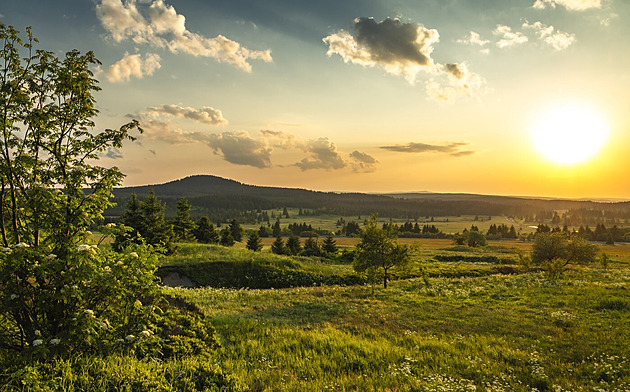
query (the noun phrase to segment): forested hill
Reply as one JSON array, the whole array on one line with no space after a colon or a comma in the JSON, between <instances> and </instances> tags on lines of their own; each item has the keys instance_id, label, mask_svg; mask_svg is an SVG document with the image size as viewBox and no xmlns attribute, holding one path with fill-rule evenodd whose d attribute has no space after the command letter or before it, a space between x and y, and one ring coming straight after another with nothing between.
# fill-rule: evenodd
<instances>
[{"instance_id":1,"label":"forested hill","mask_svg":"<svg viewBox=\"0 0 630 392\"><path fill-rule=\"evenodd\" d=\"M107 211L106 215L111 218L118 216L123 212L126 202L133 192L142 200L152 188L158 198L167 204L167 214L174 214L177 199L185 197L192 206L192 214L196 216L205 215L219 221L240 216L247 211L253 212L263 210L288 207L308 209L317 213L330 213L340 215L368 215L375 212L384 217L414 219L429 216L480 215L503 215L528 218L532 220L551 214L555 211L564 210L578 212L583 215L598 215L604 219L612 217L623 219L630 217L630 202L609 203L553 199L549 200L515 197L462 194L419 193L411 194L381 195L358 193L321 192L302 189L254 186L240 183L236 181L209 175L197 175L162 184L134 187L115 188L114 193L118 206Z\"/></svg>"}]
</instances>

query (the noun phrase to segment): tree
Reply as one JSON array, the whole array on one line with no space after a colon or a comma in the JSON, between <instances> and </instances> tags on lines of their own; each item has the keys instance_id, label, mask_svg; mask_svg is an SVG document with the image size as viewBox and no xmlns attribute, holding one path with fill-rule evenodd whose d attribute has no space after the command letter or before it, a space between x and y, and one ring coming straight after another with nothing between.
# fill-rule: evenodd
<instances>
[{"instance_id":1,"label":"tree","mask_svg":"<svg viewBox=\"0 0 630 392\"><path fill-rule=\"evenodd\" d=\"M319 245L317 240L311 236L309 236L305 241L304 243L302 255L307 256L320 256L321 254L321 249Z\"/></svg>"},{"instance_id":2,"label":"tree","mask_svg":"<svg viewBox=\"0 0 630 392\"><path fill-rule=\"evenodd\" d=\"M298 255L302 249L301 245L300 240L298 237L293 234L291 234L287 240L286 243L286 248L288 252L292 255Z\"/></svg>"},{"instance_id":3,"label":"tree","mask_svg":"<svg viewBox=\"0 0 630 392\"><path fill-rule=\"evenodd\" d=\"M272 227L272 235L275 237L277 237L281 235L280 219L278 218Z\"/></svg>"},{"instance_id":4,"label":"tree","mask_svg":"<svg viewBox=\"0 0 630 392\"><path fill-rule=\"evenodd\" d=\"M18 351L31 350L38 357L49 354L102 351L127 331L141 331L149 322L151 299L158 295L154 275L157 259L142 246L123 254L108 252L91 243L87 229L102 217L103 210L112 205L110 198L113 187L121 184L123 175L116 167L108 168L96 165L100 153L121 147L124 140L133 139L128 132L141 129L135 120L116 130L95 131L93 118L98 114L94 94L99 89L90 68L99 64L93 53L68 52L63 58L57 58L54 53L35 49L36 40L27 28L25 41L14 28L0 23L0 40L4 48L0 51L0 128L0 241L4 247L0 255L0 348ZM101 228L102 232L114 233L119 227L112 224ZM144 299L143 311L133 308L138 298Z\"/></svg>"},{"instance_id":5,"label":"tree","mask_svg":"<svg viewBox=\"0 0 630 392\"><path fill-rule=\"evenodd\" d=\"M251 231L248 236L248 239L246 244L246 248L255 252L258 251L262 250L263 247L261 239L256 231Z\"/></svg>"},{"instance_id":6,"label":"tree","mask_svg":"<svg viewBox=\"0 0 630 392\"><path fill-rule=\"evenodd\" d=\"M286 253L287 251L285 247L285 244L281 236L277 236L274 242L272 243L271 248L272 253L281 255Z\"/></svg>"},{"instance_id":7,"label":"tree","mask_svg":"<svg viewBox=\"0 0 630 392\"><path fill-rule=\"evenodd\" d=\"M229 227L224 227L221 231L220 245L224 246L229 247L233 246L235 242L230 229Z\"/></svg>"},{"instance_id":8,"label":"tree","mask_svg":"<svg viewBox=\"0 0 630 392\"><path fill-rule=\"evenodd\" d=\"M485 246L486 244L486 239L484 235L480 232L477 230L472 230L467 233L467 245L470 247Z\"/></svg>"},{"instance_id":9,"label":"tree","mask_svg":"<svg viewBox=\"0 0 630 392\"><path fill-rule=\"evenodd\" d=\"M240 224L234 219L229 223L229 228L231 235L234 240L234 241L239 242L241 241L243 236L244 230Z\"/></svg>"},{"instance_id":10,"label":"tree","mask_svg":"<svg viewBox=\"0 0 630 392\"><path fill-rule=\"evenodd\" d=\"M220 238L214 226L207 217L203 216L198 220L194 231L194 235L197 241L204 243L215 244L219 243Z\"/></svg>"},{"instance_id":11,"label":"tree","mask_svg":"<svg viewBox=\"0 0 630 392\"><path fill-rule=\"evenodd\" d=\"M390 275L391 268L402 268L410 262L409 247L397 243L394 233L392 225L389 223L385 229L379 228L377 224L376 216L372 216L367 222L363 230L360 235L360 239L356 246L355 255L353 265L356 272L364 272L370 275L375 276L382 275L384 288L386 288Z\"/></svg>"},{"instance_id":12,"label":"tree","mask_svg":"<svg viewBox=\"0 0 630 392\"><path fill-rule=\"evenodd\" d=\"M176 238L180 241L190 241L194 239L193 231L195 227L195 223L191 220L190 213L191 206L185 198L182 198L177 201L177 214L173 221L173 231Z\"/></svg>"},{"instance_id":13,"label":"tree","mask_svg":"<svg viewBox=\"0 0 630 392\"><path fill-rule=\"evenodd\" d=\"M560 275L567 265L571 263L587 264L595 261L598 249L596 245L588 243L587 241L579 237L568 238L561 233L552 233L543 232L536 234L531 254L531 260L534 265L541 265L549 271L556 277Z\"/></svg>"},{"instance_id":14,"label":"tree","mask_svg":"<svg viewBox=\"0 0 630 392\"><path fill-rule=\"evenodd\" d=\"M333 255L337 253L338 249L336 244L336 240L333 238L332 234L329 233L325 240L323 242L322 247L322 251L326 253L326 254Z\"/></svg>"},{"instance_id":15,"label":"tree","mask_svg":"<svg viewBox=\"0 0 630 392\"><path fill-rule=\"evenodd\" d=\"M148 244L165 246L167 249L170 248L173 237L173 233L172 226L166 222L166 219L164 213L165 206L155 195L153 189L151 189L145 200L141 203L140 208L142 212L142 224L139 231Z\"/></svg>"}]
</instances>

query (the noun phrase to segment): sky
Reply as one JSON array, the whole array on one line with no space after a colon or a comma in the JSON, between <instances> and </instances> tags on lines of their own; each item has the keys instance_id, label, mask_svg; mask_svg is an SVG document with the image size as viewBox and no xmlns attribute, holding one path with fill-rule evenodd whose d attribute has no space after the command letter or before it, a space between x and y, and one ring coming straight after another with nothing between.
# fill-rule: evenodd
<instances>
[{"instance_id":1,"label":"sky","mask_svg":"<svg viewBox=\"0 0 630 392\"><path fill-rule=\"evenodd\" d=\"M249 184L348 192L400 192L423 191L580 198L630 199L630 118L628 111L630 100L630 1L623 0L346 0L342 1L258 0L200 1L186 0L3 0L0 6L0 21L21 30L30 25L42 48L61 56L69 50L93 51L102 64L93 70L102 90L96 94L98 109L97 128L117 128L132 119L138 119L145 133L119 150L110 150L99 159L102 166L118 166L126 176L123 186L156 184L198 174L212 174Z\"/></svg>"}]
</instances>

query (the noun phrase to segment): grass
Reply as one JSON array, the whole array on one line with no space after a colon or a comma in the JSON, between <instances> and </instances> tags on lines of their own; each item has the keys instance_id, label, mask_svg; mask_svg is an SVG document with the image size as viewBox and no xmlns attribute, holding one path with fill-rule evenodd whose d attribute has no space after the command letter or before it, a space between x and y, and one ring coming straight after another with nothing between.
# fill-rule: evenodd
<instances>
[{"instance_id":1,"label":"grass","mask_svg":"<svg viewBox=\"0 0 630 392\"><path fill-rule=\"evenodd\" d=\"M223 346L215 358L225 372L233 373L253 391L480 391L544 391L622 391L630 389L630 320L628 249L619 245L605 251L614 255L610 269L604 270L596 266L571 268L560 281L549 281L543 273L501 273L499 264L471 262L435 262L435 254L515 258L517 248L525 251L530 244L495 242L482 249L455 248L450 241L422 240L416 243L414 258L416 269L422 264L430 276L428 287L420 277L393 281L387 290L365 286L329 286L258 290L214 288L165 288L167 292L182 297L198 306L217 330ZM231 249L215 257L229 257L242 251ZM301 259L304 268L311 268L307 259ZM340 270L349 266L337 265Z\"/></svg>"}]
</instances>

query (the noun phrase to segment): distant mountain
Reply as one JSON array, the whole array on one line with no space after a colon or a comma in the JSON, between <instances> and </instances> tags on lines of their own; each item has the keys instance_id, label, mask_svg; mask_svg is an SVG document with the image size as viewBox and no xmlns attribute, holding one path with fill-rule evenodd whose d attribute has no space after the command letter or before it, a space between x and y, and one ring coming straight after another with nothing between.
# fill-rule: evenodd
<instances>
[{"instance_id":1,"label":"distant mountain","mask_svg":"<svg viewBox=\"0 0 630 392\"><path fill-rule=\"evenodd\" d=\"M597 211L605 218L614 215L619 218L627 218L630 213L630 202L607 203L558 199L545 200L532 198L470 194L415 193L377 194L322 192L303 189L259 186L245 184L232 180L210 175L196 175L162 184L118 188L114 189L115 201L119 205L107 211L106 215L111 219L121 215L132 192L142 200L152 188L158 198L167 204L167 214L174 215L177 199L185 197L192 206L192 214L196 216L206 215L217 221L234 218L251 216L255 212L286 207L307 209L319 213L328 213L347 216L356 215L368 216L374 212L383 217L415 219L430 216L476 215L502 215L526 217L549 213L560 210L574 210Z\"/></svg>"}]
</instances>

